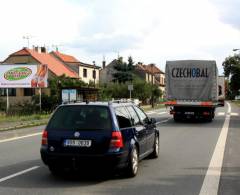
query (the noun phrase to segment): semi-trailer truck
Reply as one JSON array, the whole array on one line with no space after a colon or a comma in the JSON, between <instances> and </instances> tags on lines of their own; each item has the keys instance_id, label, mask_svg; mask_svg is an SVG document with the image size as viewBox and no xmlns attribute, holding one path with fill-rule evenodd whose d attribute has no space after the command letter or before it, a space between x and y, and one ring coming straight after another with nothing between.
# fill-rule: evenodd
<instances>
[{"instance_id":1,"label":"semi-trailer truck","mask_svg":"<svg viewBox=\"0 0 240 195\"><path fill-rule=\"evenodd\" d=\"M211 122L215 115L215 108L219 105L218 98L219 94L218 83L218 71L217 66L215 61L203 60L179 60L177 61L167 61L166 64L165 74L166 80L166 96L167 100L165 103L166 106L170 106L170 114L172 114L175 121L178 121L182 119L195 118L201 118Z\"/></svg>"}]
</instances>

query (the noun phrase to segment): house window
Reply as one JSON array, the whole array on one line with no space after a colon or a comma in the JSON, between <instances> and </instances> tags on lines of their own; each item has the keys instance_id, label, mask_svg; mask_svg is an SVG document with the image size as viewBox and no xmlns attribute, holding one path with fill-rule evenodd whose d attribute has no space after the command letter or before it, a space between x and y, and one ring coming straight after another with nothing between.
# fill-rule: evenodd
<instances>
[{"instance_id":1,"label":"house window","mask_svg":"<svg viewBox=\"0 0 240 195\"><path fill-rule=\"evenodd\" d=\"M31 88L24 88L24 96L31 96L35 95L35 89Z\"/></svg>"},{"instance_id":2,"label":"house window","mask_svg":"<svg viewBox=\"0 0 240 195\"><path fill-rule=\"evenodd\" d=\"M93 78L96 79L96 70L93 70Z\"/></svg>"},{"instance_id":3,"label":"house window","mask_svg":"<svg viewBox=\"0 0 240 195\"><path fill-rule=\"evenodd\" d=\"M8 91L8 95L11 96L16 96L16 89L12 88L9 88ZM7 96L7 89L0 89L0 96Z\"/></svg>"},{"instance_id":4,"label":"house window","mask_svg":"<svg viewBox=\"0 0 240 195\"><path fill-rule=\"evenodd\" d=\"M87 77L87 69L83 69L83 77Z\"/></svg>"}]
</instances>

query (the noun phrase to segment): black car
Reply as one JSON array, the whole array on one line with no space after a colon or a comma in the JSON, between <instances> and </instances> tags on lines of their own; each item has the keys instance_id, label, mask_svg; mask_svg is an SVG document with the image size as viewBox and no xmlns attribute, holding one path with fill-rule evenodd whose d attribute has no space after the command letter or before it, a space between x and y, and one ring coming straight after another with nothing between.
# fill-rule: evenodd
<instances>
[{"instance_id":1,"label":"black car","mask_svg":"<svg viewBox=\"0 0 240 195\"><path fill-rule=\"evenodd\" d=\"M140 160L150 155L154 158L157 158L159 154L159 132L156 128L156 120L147 116L140 108L131 103L95 102L87 102L85 103L78 103L62 105L57 108L45 129L42 136L41 157L44 163L49 167L50 171L54 174L61 172L66 167L75 169L89 166L101 168L103 166L110 168L124 168L129 176L136 176L138 169L138 164Z\"/></svg>"}]
</instances>

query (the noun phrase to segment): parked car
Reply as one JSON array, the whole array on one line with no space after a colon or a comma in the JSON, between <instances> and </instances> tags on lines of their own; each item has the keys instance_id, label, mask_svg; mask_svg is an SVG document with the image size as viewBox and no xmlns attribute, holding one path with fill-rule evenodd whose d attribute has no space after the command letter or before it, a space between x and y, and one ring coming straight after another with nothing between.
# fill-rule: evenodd
<instances>
[{"instance_id":1,"label":"parked car","mask_svg":"<svg viewBox=\"0 0 240 195\"><path fill-rule=\"evenodd\" d=\"M94 167L99 166L100 170L102 166L110 168L125 170L128 175L132 177L137 174L140 160L150 155L156 159L159 154L159 132L156 128L156 120L147 116L139 107L131 103L95 102L79 103L63 105L58 107L51 118L42 135L42 143L40 151L43 162L49 167L50 171L54 174L61 172L67 167L73 169L77 169L80 167Z\"/></svg>"}]
</instances>

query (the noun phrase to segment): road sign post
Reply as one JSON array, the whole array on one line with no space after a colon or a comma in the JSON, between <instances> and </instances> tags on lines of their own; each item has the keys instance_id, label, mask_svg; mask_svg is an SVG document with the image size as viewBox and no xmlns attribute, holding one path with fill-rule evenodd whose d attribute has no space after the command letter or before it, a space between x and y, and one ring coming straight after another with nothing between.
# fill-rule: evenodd
<instances>
[{"instance_id":1,"label":"road sign post","mask_svg":"<svg viewBox=\"0 0 240 195\"><path fill-rule=\"evenodd\" d=\"M131 93L133 89L133 85L128 85L128 89L130 94L130 100L131 98Z\"/></svg>"}]
</instances>

